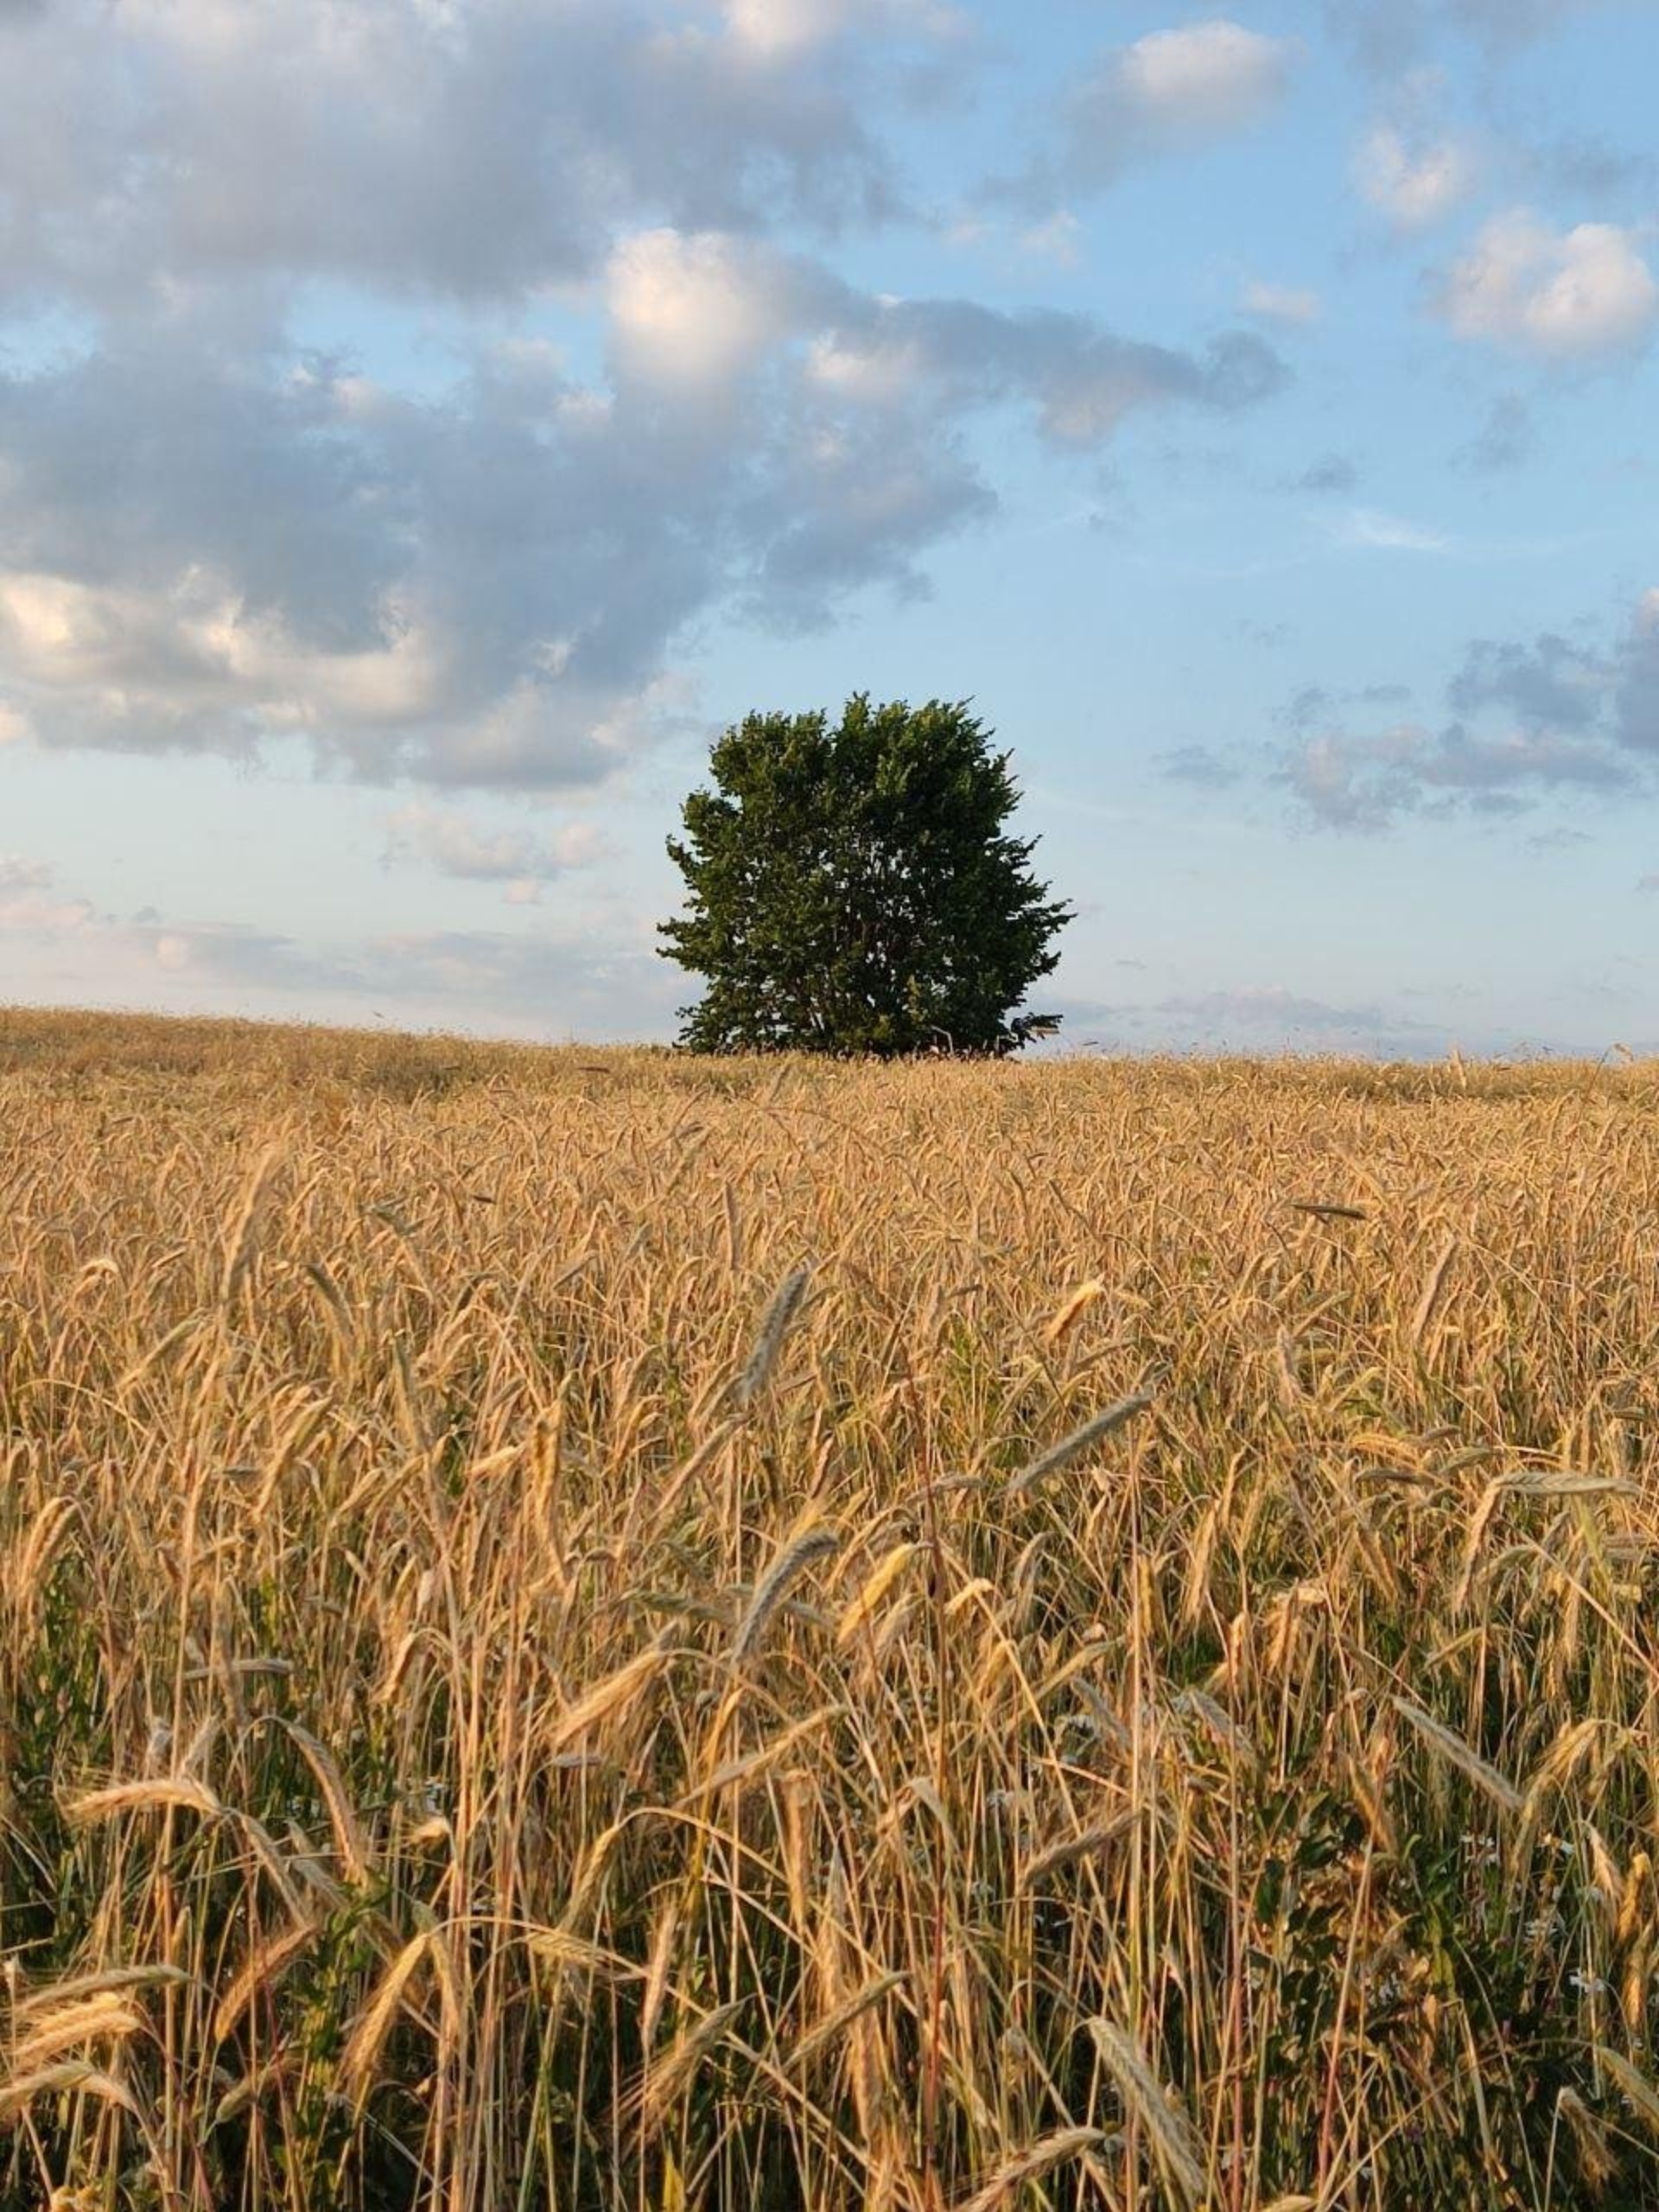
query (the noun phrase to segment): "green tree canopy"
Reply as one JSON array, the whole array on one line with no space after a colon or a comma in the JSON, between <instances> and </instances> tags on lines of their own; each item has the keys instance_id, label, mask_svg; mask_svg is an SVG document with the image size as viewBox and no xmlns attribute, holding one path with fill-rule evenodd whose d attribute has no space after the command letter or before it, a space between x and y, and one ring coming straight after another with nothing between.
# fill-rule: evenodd
<instances>
[{"instance_id":1,"label":"green tree canopy","mask_svg":"<svg viewBox=\"0 0 1659 2212\"><path fill-rule=\"evenodd\" d=\"M966 702L874 703L856 694L834 726L824 713L753 715L722 735L711 753L712 788L694 791L683 805L683 836L668 840L668 852L687 880L687 912L660 927L665 955L707 980L703 998L683 1011L682 1044L707 1052L792 1050L890 1056L937 1048L1002 1054L1057 1027L1057 1019L1019 1012L1028 988L1058 962L1052 943L1072 910L1050 898L1027 867L1034 845L1004 832L1019 796L1007 764Z\"/></svg>"}]
</instances>

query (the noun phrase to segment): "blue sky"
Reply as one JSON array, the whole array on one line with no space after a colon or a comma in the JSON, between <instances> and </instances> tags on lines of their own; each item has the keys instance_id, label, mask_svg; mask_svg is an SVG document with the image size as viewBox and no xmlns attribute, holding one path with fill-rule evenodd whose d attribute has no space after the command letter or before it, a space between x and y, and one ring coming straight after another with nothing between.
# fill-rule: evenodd
<instances>
[{"instance_id":1,"label":"blue sky","mask_svg":"<svg viewBox=\"0 0 1659 2212\"><path fill-rule=\"evenodd\" d=\"M662 845L717 729L750 708L833 706L847 695L971 696L1014 755L1045 874L1080 910L1049 990L1071 1043L1389 1052L1659 1049L1659 565L1654 340L1659 330L1659 3L1642 0L1306 0L1223 10L1097 0L0 0L0 999L307 1015L556 1038L665 1037L689 985L652 950L677 887Z\"/></svg>"}]
</instances>

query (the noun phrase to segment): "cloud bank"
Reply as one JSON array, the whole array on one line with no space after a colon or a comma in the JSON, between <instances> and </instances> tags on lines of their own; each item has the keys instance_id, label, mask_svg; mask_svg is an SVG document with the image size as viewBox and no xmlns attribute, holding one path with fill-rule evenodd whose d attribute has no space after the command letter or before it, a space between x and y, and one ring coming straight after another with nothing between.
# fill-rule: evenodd
<instances>
[{"instance_id":1,"label":"cloud bank","mask_svg":"<svg viewBox=\"0 0 1659 2212\"><path fill-rule=\"evenodd\" d=\"M1003 410L1055 450L1094 454L1135 414L1170 407L1226 415L1269 397L1287 372L1263 337L1234 329L1196 347L1163 346L1081 316L865 292L835 276L817 248L906 205L880 132L884 65L961 42L961 22L933 0L732 0L718 13L599 0L353 0L60 1L0 17L0 731L48 747L246 754L297 742L332 773L445 788L561 789L603 781L684 711L676 651L697 623L727 607L783 628L825 622L861 590L924 591L929 551L996 511L975 445L980 419ZM1257 111L1282 69L1274 43L1221 22L1141 41L1123 57L1124 91L1149 131L1208 132ZM401 300L461 318L445 377L377 376L295 335L324 286L341 287L359 324ZM578 364L543 328L579 308L587 350Z\"/></svg>"}]
</instances>

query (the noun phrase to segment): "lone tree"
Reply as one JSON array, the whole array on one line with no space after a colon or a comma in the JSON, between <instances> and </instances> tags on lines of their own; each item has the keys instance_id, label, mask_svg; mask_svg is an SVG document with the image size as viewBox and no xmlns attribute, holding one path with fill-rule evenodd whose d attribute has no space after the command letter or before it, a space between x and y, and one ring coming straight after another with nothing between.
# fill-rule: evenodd
<instances>
[{"instance_id":1,"label":"lone tree","mask_svg":"<svg viewBox=\"0 0 1659 2212\"><path fill-rule=\"evenodd\" d=\"M1051 899L1027 866L1034 845L1003 833L1018 797L1007 762L965 702L876 705L855 694L834 727L823 713L753 715L721 736L711 755L714 790L696 790L683 805L683 837L668 840L668 852L687 879L688 912L660 927L665 956L708 979L704 997L683 1013L682 1045L712 1052L791 1049L888 1057L935 1049L1001 1056L1058 1027L1058 1017L1016 1012L1030 986L1057 964L1052 942L1072 911Z\"/></svg>"}]
</instances>

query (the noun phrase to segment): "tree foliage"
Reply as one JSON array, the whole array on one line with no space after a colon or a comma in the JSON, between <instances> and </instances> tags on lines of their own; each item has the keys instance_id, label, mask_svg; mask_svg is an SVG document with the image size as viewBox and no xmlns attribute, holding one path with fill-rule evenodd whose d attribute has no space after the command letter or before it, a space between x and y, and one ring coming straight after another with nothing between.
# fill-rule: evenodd
<instances>
[{"instance_id":1,"label":"tree foliage","mask_svg":"<svg viewBox=\"0 0 1659 2212\"><path fill-rule=\"evenodd\" d=\"M683 836L668 840L668 852L687 880L687 912L660 927L665 955L707 980L702 1000L683 1011L682 1044L703 1052L803 1050L889 1057L932 1049L1004 1054L1058 1026L1056 1018L1018 1012L1031 985L1057 964L1052 943L1072 910L1050 898L1027 866L1034 846L1005 832L1019 796L1007 762L965 702L875 703L855 694L836 725L823 713L753 715L722 735L711 753L712 788L692 791L683 805Z\"/></svg>"}]
</instances>

